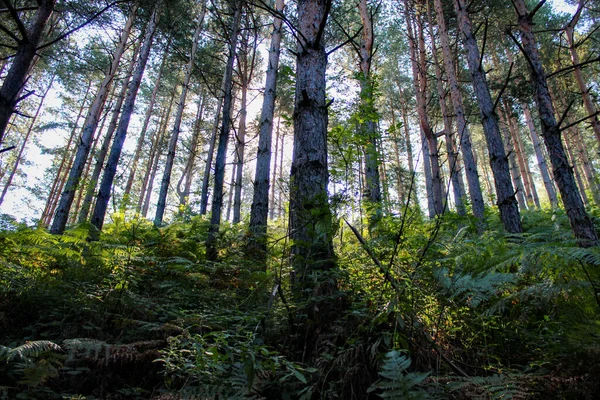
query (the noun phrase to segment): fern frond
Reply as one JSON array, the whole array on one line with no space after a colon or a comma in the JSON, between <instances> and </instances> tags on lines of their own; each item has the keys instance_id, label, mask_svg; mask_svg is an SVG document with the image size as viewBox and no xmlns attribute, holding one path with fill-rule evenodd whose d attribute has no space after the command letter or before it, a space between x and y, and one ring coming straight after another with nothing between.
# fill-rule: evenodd
<instances>
[{"instance_id":1,"label":"fern frond","mask_svg":"<svg viewBox=\"0 0 600 400\"><path fill-rule=\"evenodd\" d=\"M41 340L37 341L31 341L15 348L13 348L4 353L7 361L15 360L28 360L37 357L42 353L49 351L62 352L63 349L60 346L53 342L45 340ZM0 358L2 357L2 353L8 348L0 348Z\"/></svg>"}]
</instances>

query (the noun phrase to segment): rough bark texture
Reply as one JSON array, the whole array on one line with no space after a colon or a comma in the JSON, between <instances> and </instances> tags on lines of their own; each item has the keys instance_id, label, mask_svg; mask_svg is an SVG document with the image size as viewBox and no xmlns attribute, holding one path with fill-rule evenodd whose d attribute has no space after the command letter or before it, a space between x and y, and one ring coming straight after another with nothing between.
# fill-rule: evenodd
<instances>
[{"instance_id":1,"label":"rough bark texture","mask_svg":"<svg viewBox=\"0 0 600 400\"><path fill-rule=\"evenodd\" d=\"M434 4L436 13L436 18L439 29L439 38L442 50L444 65L448 82L453 107L456 118L458 136L465 168L465 173L467 181L473 214L477 219L482 219L484 214L484 205L483 196L479 180L479 176L473 152L470 133L465 115L462 97L459 86L454 65L454 58L452 54L441 0L435 0Z\"/></svg>"},{"instance_id":2,"label":"rough bark texture","mask_svg":"<svg viewBox=\"0 0 600 400\"><path fill-rule=\"evenodd\" d=\"M545 72L540 59L533 30L533 23L530 15L523 0L514 0L515 9L517 16L523 49L530 65L531 79L534 91L534 96L541 122L542 134L553 167L554 177L560 192L562 200L574 234L580 246L584 247L595 246L599 244L598 236L592 221L586 212L563 146L561 138L561 130L556 120L554 107L548 87Z\"/></svg>"},{"instance_id":3,"label":"rough bark texture","mask_svg":"<svg viewBox=\"0 0 600 400\"><path fill-rule=\"evenodd\" d=\"M477 42L474 36L470 19L467 12L465 0L454 0L455 9L459 21L459 25L467 55L467 59L474 89L479 107L490 159L490 164L494 178L498 206L501 220L506 231L513 233L522 233L522 228L517 201L515 197L515 192L511 180L507 157L505 152L494 106L482 66L480 62L481 58Z\"/></svg>"},{"instance_id":4,"label":"rough bark texture","mask_svg":"<svg viewBox=\"0 0 600 400\"><path fill-rule=\"evenodd\" d=\"M9 70L3 81L2 87L0 89L0 145L3 143L4 135L11 117L21 99L21 94L25 85L32 64L35 58L37 49L41 38L43 34L48 20L54 9L56 0L40 0L35 15L28 28L20 32L21 36L20 40L16 43L17 50Z\"/></svg>"},{"instance_id":5,"label":"rough bark texture","mask_svg":"<svg viewBox=\"0 0 600 400\"><path fill-rule=\"evenodd\" d=\"M102 177L96 202L91 219L90 238L97 240L99 233L102 229L114 180L130 120L133 113L135 101L152 45L152 40L159 20L161 9L159 3L157 3L146 28L146 32L140 50L139 59L136 66L131 80L128 86L128 91L107 163Z\"/></svg>"},{"instance_id":6,"label":"rough bark texture","mask_svg":"<svg viewBox=\"0 0 600 400\"><path fill-rule=\"evenodd\" d=\"M316 271L334 268L332 237L332 218L328 201L327 129L328 119L325 91L325 81L327 58L323 41L323 35L331 4L331 0L299 0L297 8L300 37L297 50L294 119L294 133L293 156L291 169L290 206L290 234L292 241L292 264L302 289L312 279L310 275ZM322 288L326 294L330 291L326 288Z\"/></svg>"},{"instance_id":7,"label":"rough bark texture","mask_svg":"<svg viewBox=\"0 0 600 400\"><path fill-rule=\"evenodd\" d=\"M97 128L102 109L108 96L110 88L119 65L122 56L125 51L127 42L129 38L135 17L136 11L135 6L131 11L128 19L121 35L120 41L113 55L113 61L100 86L93 103L88 111L73 163L56 211L50 232L54 234L63 234L67 223L70 210L87 160L90 152L95 132Z\"/></svg>"},{"instance_id":8,"label":"rough bark texture","mask_svg":"<svg viewBox=\"0 0 600 400\"><path fill-rule=\"evenodd\" d=\"M219 135L219 139L215 164L214 182L211 212L211 219L206 243L207 259L214 261L217 259L218 253L216 246L216 241L221 222L226 155L232 121L231 122L232 94L232 79L233 69L238 38L238 34L242 10L242 1L237 2L237 3L229 38L229 53L223 83L224 91L222 117L222 123Z\"/></svg>"},{"instance_id":9,"label":"rough bark texture","mask_svg":"<svg viewBox=\"0 0 600 400\"><path fill-rule=\"evenodd\" d=\"M282 35L282 20L276 16L273 22L273 28L267 68L263 103L261 112L258 150L257 155L253 197L249 225L250 239L248 248L250 252L256 252L263 255L267 250L267 223L269 207L274 208L273 202L269 203L270 170L271 158L271 147L277 85L277 76L279 64L280 46ZM277 0L275 7L277 12L283 12L284 6L284 0Z\"/></svg>"}]
</instances>

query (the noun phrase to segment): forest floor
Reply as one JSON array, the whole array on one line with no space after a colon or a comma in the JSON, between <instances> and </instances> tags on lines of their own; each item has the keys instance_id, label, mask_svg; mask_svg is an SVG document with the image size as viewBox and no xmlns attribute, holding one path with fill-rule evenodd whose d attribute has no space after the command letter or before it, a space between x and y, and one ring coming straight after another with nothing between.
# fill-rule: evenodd
<instances>
[{"instance_id":1,"label":"forest floor","mask_svg":"<svg viewBox=\"0 0 600 400\"><path fill-rule=\"evenodd\" d=\"M296 399L356 399L383 398L494 399L520 398L595 399L600 391L600 309L595 294L600 256L598 249L580 249L574 246L561 218L538 213L523 218L530 233L518 239L494 231L471 235L468 224L457 232L452 215L442 224L414 223L405 233L392 270L397 283L393 287L349 230L340 230L336 241L339 270L333 278L339 283L337 292L301 300L290 289L285 240L274 244L268 270L247 261L243 254L244 227L226 227L221 238L221 262L211 263L204 260L205 219L195 218L157 230L141 220L108 225L101 242L87 242L85 227L74 228L60 238L36 229L14 226L0 232L0 399L8 399ZM378 259L390 260L400 220L383 221L380 235L368 241ZM326 304L337 312L325 322L311 316Z\"/></svg>"}]
</instances>

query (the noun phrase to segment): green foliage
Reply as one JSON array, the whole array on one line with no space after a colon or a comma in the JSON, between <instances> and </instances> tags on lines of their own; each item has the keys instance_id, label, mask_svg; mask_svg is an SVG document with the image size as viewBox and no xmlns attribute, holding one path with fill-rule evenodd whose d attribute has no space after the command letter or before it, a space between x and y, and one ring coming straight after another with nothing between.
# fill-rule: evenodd
<instances>
[{"instance_id":1,"label":"green foliage","mask_svg":"<svg viewBox=\"0 0 600 400\"><path fill-rule=\"evenodd\" d=\"M410 366L411 362L410 358L400 352L395 350L390 350L386 355L379 374L382 378L370 387L368 392L372 392L379 390L379 396L383 398L398 399L425 399L429 397L426 391L419 387L429 375L429 373L425 373L407 372Z\"/></svg>"}]
</instances>

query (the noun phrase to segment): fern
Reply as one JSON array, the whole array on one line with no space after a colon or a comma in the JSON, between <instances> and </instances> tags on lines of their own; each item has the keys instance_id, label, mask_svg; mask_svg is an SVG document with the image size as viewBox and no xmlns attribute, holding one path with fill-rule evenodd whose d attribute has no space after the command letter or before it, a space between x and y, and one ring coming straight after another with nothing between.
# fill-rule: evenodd
<instances>
[{"instance_id":1,"label":"fern","mask_svg":"<svg viewBox=\"0 0 600 400\"><path fill-rule=\"evenodd\" d=\"M62 348L53 342L44 340L40 340L38 341L31 341L15 348L0 346L0 360L4 360L8 362L20 360L27 361L39 357L40 354L50 351L58 352L62 352Z\"/></svg>"},{"instance_id":2,"label":"fern","mask_svg":"<svg viewBox=\"0 0 600 400\"><path fill-rule=\"evenodd\" d=\"M476 308L482 303L491 299L504 287L515 282L517 277L514 274L491 271L476 275L455 273L452 277L446 268L441 268L437 274L437 279L451 299L457 299L462 301L466 301L469 306Z\"/></svg>"},{"instance_id":3,"label":"fern","mask_svg":"<svg viewBox=\"0 0 600 400\"><path fill-rule=\"evenodd\" d=\"M452 388L451 391L455 391L459 390L469 398L499 400L522 399L529 398L532 396L518 385L518 376L506 375L495 375L487 377L476 376L467 378L457 377L457 381L448 386Z\"/></svg>"},{"instance_id":4,"label":"fern","mask_svg":"<svg viewBox=\"0 0 600 400\"><path fill-rule=\"evenodd\" d=\"M392 350L387 353L379 374L382 378L371 386L368 390L368 393L379 391L378 395L383 398L396 399L424 399L429 398L428 392L418 387L429 375L429 373L418 373L412 372L408 373L407 371L411 364L411 360L407 356L396 350Z\"/></svg>"}]
</instances>

